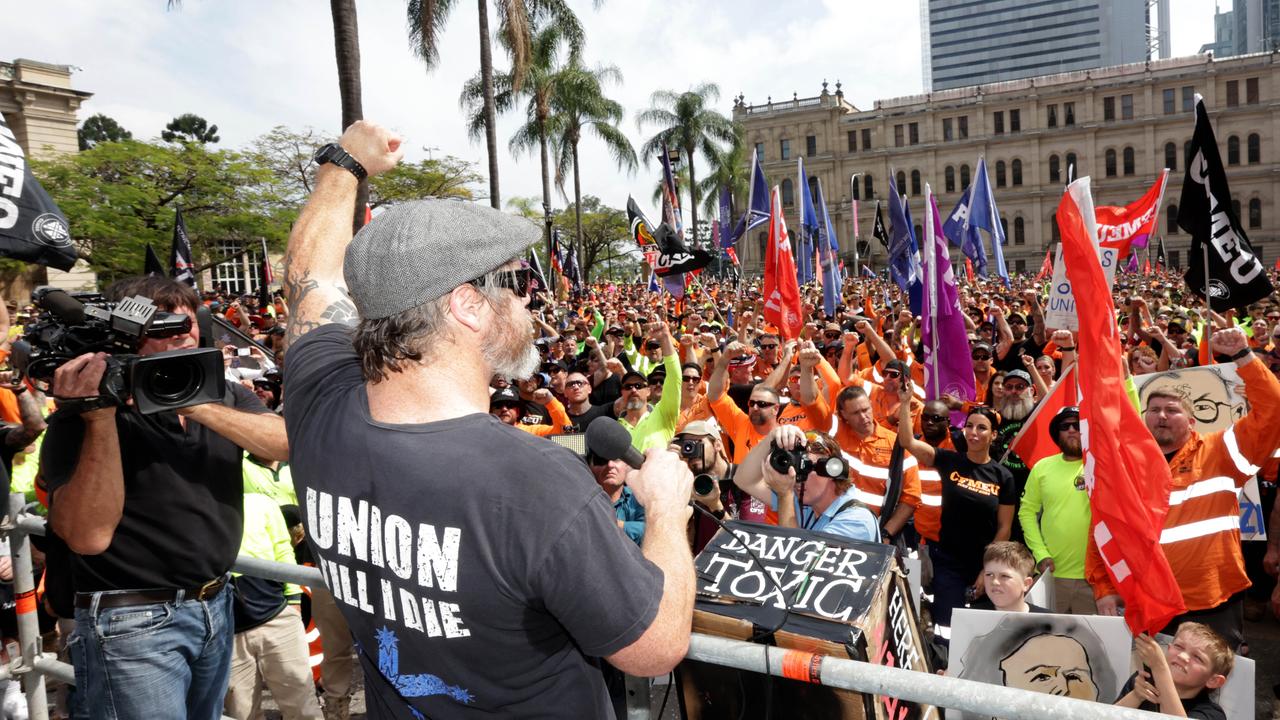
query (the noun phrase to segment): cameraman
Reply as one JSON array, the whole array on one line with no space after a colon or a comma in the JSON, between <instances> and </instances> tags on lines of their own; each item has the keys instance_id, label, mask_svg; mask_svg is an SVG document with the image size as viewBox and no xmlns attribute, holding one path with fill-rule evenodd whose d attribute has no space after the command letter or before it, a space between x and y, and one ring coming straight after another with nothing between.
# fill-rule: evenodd
<instances>
[{"instance_id":1,"label":"cameraman","mask_svg":"<svg viewBox=\"0 0 1280 720\"><path fill-rule=\"evenodd\" d=\"M267 460L287 460L289 451L282 417L270 413L250 390L227 382L227 401L143 416L130 405L93 408L108 361L105 353L84 353L55 371L53 393L64 408L50 417L42 454L42 470L50 492L50 525L72 550L76 629L68 642L86 706L118 718L218 718L226 692L233 639L231 615L232 592L223 590L242 535L242 449ZM199 345L196 291L169 279L154 276L121 280L106 291L111 301L140 294L162 310L189 315L193 320L188 334L144 341L138 353L144 356Z\"/></svg>"},{"instance_id":2,"label":"cameraman","mask_svg":"<svg viewBox=\"0 0 1280 720\"><path fill-rule=\"evenodd\" d=\"M733 480L739 466L729 462L715 420L691 421L673 440L667 449L677 454L695 476L694 494L693 499L718 518L765 522L765 505L734 485ZM691 540L694 554L699 553L717 530L715 523L699 513L692 516L693 527ZM699 489L703 489L704 476L711 480L709 492L698 494Z\"/></svg>"}]
</instances>

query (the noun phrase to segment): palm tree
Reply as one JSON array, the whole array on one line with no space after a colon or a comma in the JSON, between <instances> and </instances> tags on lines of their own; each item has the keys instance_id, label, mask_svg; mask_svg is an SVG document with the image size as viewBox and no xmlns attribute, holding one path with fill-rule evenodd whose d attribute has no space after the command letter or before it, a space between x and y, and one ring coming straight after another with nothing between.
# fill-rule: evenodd
<instances>
[{"instance_id":1,"label":"palm tree","mask_svg":"<svg viewBox=\"0 0 1280 720\"><path fill-rule=\"evenodd\" d=\"M713 166L712 172L698 184L698 193L704 197L702 208L709 215L714 215L718 209L720 188L727 187L733 197L745 197L748 191L751 169L748 165L749 157L741 125L734 124L734 138L727 147L716 152L710 159ZM724 222L730 222L731 218L720 218Z\"/></svg>"},{"instance_id":2,"label":"palm tree","mask_svg":"<svg viewBox=\"0 0 1280 720\"><path fill-rule=\"evenodd\" d=\"M650 100L651 107L637 115L637 126L654 125L662 128L644 144L640 152L646 160L657 155L664 146L675 149L683 154L689 175L691 226L696 234L698 218L699 186L695 170L694 153L700 149L707 158L713 158L720 150L720 143L731 143L735 135L733 122L708 106L719 99L719 87L712 83L704 83L683 93L661 90L654 92Z\"/></svg>"},{"instance_id":3,"label":"palm tree","mask_svg":"<svg viewBox=\"0 0 1280 720\"><path fill-rule=\"evenodd\" d=\"M340 126L343 130L363 118L358 27L355 0L330 0L332 21L334 29L335 53L337 64L342 121ZM353 233L363 227L365 215L364 209L368 201L368 179L358 182L356 201L353 208Z\"/></svg>"},{"instance_id":4,"label":"palm tree","mask_svg":"<svg viewBox=\"0 0 1280 720\"><path fill-rule=\"evenodd\" d=\"M567 37L576 38L579 49L583 35L580 23L564 0L494 0L499 19L499 37L512 58L510 88L515 91L522 90L532 57L531 23L541 21L561 25ZM488 0L478 0L480 47L479 89L482 100L483 124L489 167L490 203L494 209L501 209L499 186L496 126L497 107L489 28ZM430 70L438 64L440 36L455 0L408 0L407 11L409 38L414 51Z\"/></svg>"},{"instance_id":5,"label":"palm tree","mask_svg":"<svg viewBox=\"0 0 1280 720\"><path fill-rule=\"evenodd\" d=\"M572 62L562 73L552 98L553 115L547 121L557 151L555 178L556 186L564 198L566 175L571 166L573 175L575 218L575 245L580 253L579 266L585 269L584 246L580 213L576 209L582 207L579 154L579 146L584 130L589 130L604 143L616 165L633 172L638 166L636 155L630 142L618 127L625 114L621 105L603 95L603 86L608 82L621 82L621 74L615 66L602 66L593 70Z\"/></svg>"}]
</instances>

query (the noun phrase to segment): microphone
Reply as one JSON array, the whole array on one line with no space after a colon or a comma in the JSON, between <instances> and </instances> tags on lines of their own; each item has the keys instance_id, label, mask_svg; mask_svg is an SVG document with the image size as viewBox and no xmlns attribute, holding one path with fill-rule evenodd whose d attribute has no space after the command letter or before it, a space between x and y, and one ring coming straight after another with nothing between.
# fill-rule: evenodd
<instances>
[{"instance_id":1,"label":"microphone","mask_svg":"<svg viewBox=\"0 0 1280 720\"><path fill-rule=\"evenodd\" d=\"M630 434L622 425L612 418L606 417L598 417L590 423L585 434L588 449L597 456L609 460L621 460L633 468L639 469L645 460L644 456L632 446Z\"/></svg>"},{"instance_id":2,"label":"microphone","mask_svg":"<svg viewBox=\"0 0 1280 720\"><path fill-rule=\"evenodd\" d=\"M77 325L83 323L85 315L84 304L61 289L43 288L37 294L35 301L38 306L51 312L66 324Z\"/></svg>"}]
</instances>

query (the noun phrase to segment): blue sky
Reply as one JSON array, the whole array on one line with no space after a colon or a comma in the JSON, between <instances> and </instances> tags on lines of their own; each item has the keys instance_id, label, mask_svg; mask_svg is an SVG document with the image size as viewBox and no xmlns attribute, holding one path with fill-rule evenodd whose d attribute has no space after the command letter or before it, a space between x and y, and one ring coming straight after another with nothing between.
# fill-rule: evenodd
<instances>
[{"instance_id":1,"label":"blue sky","mask_svg":"<svg viewBox=\"0 0 1280 720\"><path fill-rule=\"evenodd\" d=\"M156 137L171 117L193 111L218 125L224 147L239 147L276 125L339 131L340 116L329 4L320 0L185 0L179 10L166 10L165 0L44 0L16 3L0 28L1 59L27 58L76 66L74 86L96 94L82 109L81 118L100 112L113 117L140 138ZM750 101L817 95L823 80L842 80L847 98L864 108L877 99L918 93L922 89L918 1L808 0L784 2L757 0L606 0L598 11L587 0L569 0L587 27L587 62L615 64L625 78L611 93L630 113L622 128L637 146L652 132L637 130L633 117L656 89L682 90L708 80L721 86L720 110L728 114L739 91ZM475 3L457 3L444 34L440 67L428 74L408 49L403 0L358 0L365 116L405 134L413 160L444 152L485 165L483 146L469 141L457 100L461 84L479 67ZM602 148L589 139L582 147L584 191L622 208L629 192L647 206L658 172L655 162L632 177L614 168ZM1212 39L1213 0L1173 0L1172 39L1174 55L1190 54ZM511 157L504 145L519 120L512 116L499 118L502 196L540 196L540 169L534 156ZM506 65L495 49L495 64Z\"/></svg>"}]
</instances>

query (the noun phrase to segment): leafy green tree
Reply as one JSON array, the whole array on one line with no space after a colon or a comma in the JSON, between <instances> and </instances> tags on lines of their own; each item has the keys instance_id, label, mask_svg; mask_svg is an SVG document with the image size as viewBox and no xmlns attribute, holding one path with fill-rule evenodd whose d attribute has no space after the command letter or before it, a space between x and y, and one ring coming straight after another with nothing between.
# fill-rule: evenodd
<instances>
[{"instance_id":1,"label":"leafy green tree","mask_svg":"<svg viewBox=\"0 0 1280 720\"><path fill-rule=\"evenodd\" d=\"M705 83L682 93L665 90L656 91L651 95L650 107L637 115L637 126L659 126L659 131L643 145L641 151L646 163L660 153L664 145L681 153L688 171L691 221L687 227L697 227L700 198L699 185L695 169L695 153L700 150L706 158L713 158L721 150L721 146L732 142L735 135L734 122L708 106L719 100L719 87L712 83Z\"/></svg>"},{"instance_id":2,"label":"leafy green tree","mask_svg":"<svg viewBox=\"0 0 1280 720\"><path fill-rule=\"evenodd\" d=\"M312 159L317 149L325 144L337 141L335 136L309 127L296 131L280 124L252 141L246 151L246 155L253 163L270 171L273 194L283 203L300 207L311 193L317 168Z\"/></svg>"},{"instance_id":3,"label":"leafy green tree","mask_svg":"<svg viewBox=\"0 0 1280 720\"><path fill-rule=\"evenodd\" d=\"M582 225L582 241L578 249L584 281L589 282L589 278L599 273L593 272L601 263L616 262L623 266L636 261L628 253L635 251L635 245L631 238L625 210L606 206L595 196L585 195L581 206L575 203L555 214L554 223L564 231ZM628 279L636 277L633 272Z\"/></svg>"},{"instance_id":4,"label":"leafy green tree","mask_svg":"<svg viewBox=\"0 0 1280 720\"><path fill-rule=\"evenodd\" d=\"M711 173L699 183L698 192L704 199L702 207L706 214L711 216L716 214L719 202L719 189L727 186L734 198L745 198L748 193L751 169L749 165L750 155L745 141L742 126L734 124L734 138L727 147L720 149L709 158L712 168ZM732 220L728 218L721 218L726 222Z\"/></svg>"},{"instance_id":5,"label":"leafy green tree","mask_svg":"<svg viewBox=\"0 0 1280 720\"><path fill-rule=\"evenodd\" d=\"M383 205L429 197L447 197L472 199L478 196L473 188L484 181L484 177L475 170L472 163L450 156L425 160L417 163L402 162L390 171L370 179L370 208L377 208Z\"/></svg>"},{"instance_id":6,"label":"leafy green tree","mask_svg":"<svg viewBox=\"0 0 1280 720\"><path fill-rule=\"evenodd\" d=\"M132 133L119 125L117 121L103 114L99 113L87 118L77 131L79 147L81 151L87 150L99 143L106 142L116 142L132 139Z\"/></svg>"},{"instance_id":7,"label":"leafy green tree","mask_svg":"<svg viewBox=\"0 0 1280 720\"><path fill-rule=\"evenodd\" d=\"M535 197L525 197L517 196L508 199L505 204L508 211L541 224L542 218L542 213L538 206L538 199Z\"/></svg>"},{"instance_id":8,"label":"leafy green tree","mask_svg":"<svg viewBox=\"0 0 1280 720\"><path fill-rule=\"evenodd\" d=\"M162 139L167 142L194 142L202 144L217 144L221 138L217 135L218 125L210 125L203 117L190 113L185 113L176 117L167 124L165 129L161 133Z\"/></svg>"},{"instance_id":9,"label":"leafy green tree","mask_svg":"<svg viewBox=\"0 0 1280 720\"><path fill-rule=\"evenodd\" d=\"M175 208L181 203L197 264L219 257L218 241L254 242L264 237L270 246L282 247L296 213L272 193L271 173L234 151L213 151L198 143L175 145L128 140L101 143L81 153L32 163L34 172L68 218L79 255L106 281L139 272L146 243L166 249L171 241Z\"/></svg>"},{"instance_id":10,"label":"leafy green tree","mask_svg":"<svg viewBox=\"0 0 1280 720\"><path fill-rule=\"evenodd\" d=\"M603 66L592 70L572 60L562 72L551 99L552 113L548 120L548 128L556 154L555 182L563 198L566 175L572 168L575 206L582 204L579 152L579 144L585 131L589 131L602 141L617 166L633 172L637 167L636 154L630 142L618 127L624 116L622 105L604 96L603 87L607 82L621 82L621 73L614 66ZM579 247L583 247L583 231L580 225L575 225L575 237Z\"/></svg>"}]
</instances>

